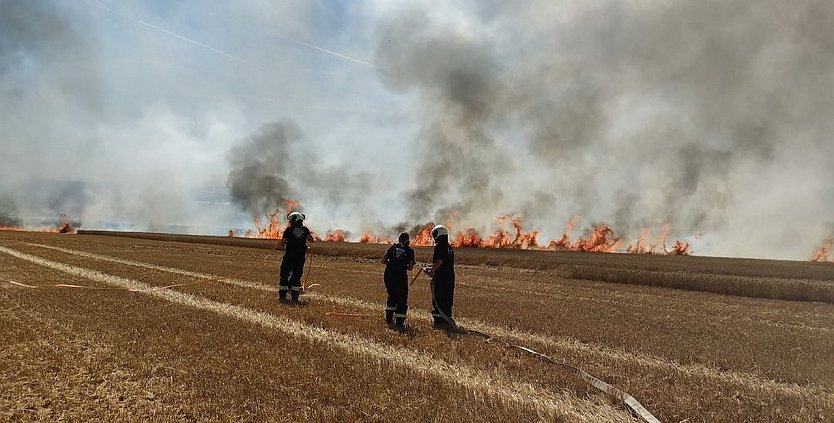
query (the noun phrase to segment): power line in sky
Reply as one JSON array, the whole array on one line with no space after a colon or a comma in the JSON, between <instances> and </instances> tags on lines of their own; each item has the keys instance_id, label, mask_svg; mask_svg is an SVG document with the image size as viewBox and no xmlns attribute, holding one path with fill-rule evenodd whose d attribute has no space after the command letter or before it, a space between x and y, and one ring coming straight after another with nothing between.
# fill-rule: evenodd
<instances>
[{"instance_id":1,"label":"power line in sky","mask_svg":"<svg viewBox=\"0 0 834 423\"><path fill-rule=\"evenodd\" d=\"M201 42L148 22L102 4L89 0L80 0L90 5L94 6L152 29L221 55L232 60L251 66L262 68L262 66L235 55ZM286 35L269 32L273 35L318 51L346 60L376 69L380 70L380 68L373 64L329 49L306 42Z\"/></svg>"}]
</instances>

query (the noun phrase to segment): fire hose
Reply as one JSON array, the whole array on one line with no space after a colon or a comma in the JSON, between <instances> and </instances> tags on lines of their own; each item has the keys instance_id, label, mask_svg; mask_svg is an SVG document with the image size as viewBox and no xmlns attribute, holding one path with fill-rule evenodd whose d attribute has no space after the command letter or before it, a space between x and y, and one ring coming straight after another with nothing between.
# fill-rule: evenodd
<instances>
[{"instance_id":1,"label":"fire hose","mask_svg":"<svg viewBox=\"0 0 834 423\"><path fill-rule=\"evenodd\" d=\"M445 322L450 325L453 329L457 330L461 330L454 319L444 313L441 308L436 298L435 292L436 280L433 274L433 266L429 265L425 265L420 268L421 273L425 273L431 277L430 285L432 297L432 301L433 309L438 312ZM418 274L419 277L419 271Z\"/></svg>"},{"instance_id":2,"label":"fire hose","mask_svg":"<svg viewBox=\"0 0 834 423\"><path fill-rule=\"evenodd\" d=\"M496 341L508 348L519 350L543 360L553 365L571 370L580 378L598 390L623 402L632 413L646 423L661 423L649 411L632 396L625 392L588 373L582 369L563 362L557 361L547 355L527 347L510 343L483 332L460 327L453 319L445 314L440 308L435 295L435 280L433 276L430 282L432 302L435 309L451 327L457 333L482 337L487 344ZM432 265L423 265L412 280L411 285L423 272L431 276Z\"/></svg>"},{"instance_id":3,"label":"fire hose","mask_svg":"<svg viewBox=\"0 0 834 423\"><path fill-rule=\"evenodd\" d=\"M311 272L311 268L313 259L313 254L312 250L308 246L309 259L307 265L307 270L304 275L304 278L302 284L301 290L301 294L306 293L307 289L311 288L315 286L320 286L320 284L312 284L307 287L307 281Z\"/></svg>"}]
</instances>

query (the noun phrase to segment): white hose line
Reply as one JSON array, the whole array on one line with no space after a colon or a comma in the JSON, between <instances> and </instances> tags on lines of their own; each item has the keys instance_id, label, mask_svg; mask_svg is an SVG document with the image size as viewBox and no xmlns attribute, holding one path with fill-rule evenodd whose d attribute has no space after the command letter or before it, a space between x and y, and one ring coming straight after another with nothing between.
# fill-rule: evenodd
<instances>
[{"instance_id":1,"label":"white hose line","mask_svg":"<svg viewBox=\"0 0 834 423\"><path fill-rule=\"evenodd\" d=\"M604 381L593 376L582 369L565 363L556 361L544 354L526 347L512 344L503 341L501 342L510 347L519 349L528 353L544 359L551 364L568 368L572 370L582 379L602 392L606 394L622 401L629 410L646 423L660 423L660 421L647 410L642 404L629 394L611 385ZM433 276L430 283L434 310L438 312L454 331L468 335L481 335L486 337L486 341L494 339L491 335L478 331L472 331L459 327L455 321L449 316L444 313L436 297L435 290L436 280Z\"/></svg>"}]
</instances>

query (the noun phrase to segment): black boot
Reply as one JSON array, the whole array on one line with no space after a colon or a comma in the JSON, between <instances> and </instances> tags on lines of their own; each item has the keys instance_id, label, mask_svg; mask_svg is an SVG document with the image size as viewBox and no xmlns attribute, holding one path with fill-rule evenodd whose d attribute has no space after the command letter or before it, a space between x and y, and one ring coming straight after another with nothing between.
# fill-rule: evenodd
<instances>
[{"instance_id":1,"label":"black boot","mask_svg":"<svg viewBox=\"0 0 834 423\"><path fill-rule=\"evenodd\" d=\"M287 300L287 291L279 291L278 294L279 301L284 304Z\"/></svg>"},{"instance_id":2,"label":"black boot","mask_svg":"<svg viewBox=\"0 0 834 423\"><path fill-rule=\"evenodd\" d=\"M394 311L386 311L385 318L386 324L391 325L395 324L394 323L394 321L393 317Z\"/></svg>"},{"instance_id":3,"label":"black boot","mask_svg":"<svg viewBox=\"0 0 834 423\"><path fill-rule=\"evenodd\" d=\"M299 297L300 293L297 291L292 291L291 295L293 304L301 304Z\"/></svg>"},{"instance_id":4,"label":"black boot","mask_svg":"<svg viewBox=\"0 0 834 423\"><path fill-rule=\"evenodd\" d=\"M399 331L403 331L405 330L405 326L404 321L405 323L405 318L403 317L398 317L396 318L395 329Z\"/></svg>"}]
</instances>

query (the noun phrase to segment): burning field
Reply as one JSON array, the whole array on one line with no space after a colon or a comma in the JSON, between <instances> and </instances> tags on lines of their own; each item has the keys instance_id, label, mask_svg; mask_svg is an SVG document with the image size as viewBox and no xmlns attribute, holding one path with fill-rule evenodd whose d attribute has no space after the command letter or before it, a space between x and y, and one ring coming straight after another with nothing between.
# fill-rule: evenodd
<instances>
[{"instance_id":1,"label":"burning field","mask_svg":"<svg viewBox=\"0 0 834 423\"><path fill-rule=\"evenodd\" d=\"M632 395L661 421L831 421L834 417L834 336L834 267L800 262L475 248L459 250L455 314L462 326L493 335L495 341L430 329L428 280L420 278L411 286L408 332L401 334L387 329L382 321L384 295L378 258L386 247L371 243L322 242L314 244L306 282L305 306L279 305L274 293L281 253L270 240L132 234L122 237L2 231L0 238L0 325L2 329L0 415L4 420L239 421L293 420L318 421L635 421L621 402L598 391L571 372L501 343L506 342L534 349L559 362L578 367ZM774 299L804 290L816 291L817 298ZM418 262L428 261L430 249L417 247ZM734 291L716 294L727 285Z\"/></svg>"},{"instance_id":2,"label":"burning field","mask_svg":"<svg viewBox=\"0 0 834 423\"><path fill-rule=\"evenodd\" d=\"M834 257L831 257L831 251L834 246L834 238L829 238L831 239L826 240L824 244L819 248L812 253L810 260L812 262L825 262L834 261Z\"/></svg>"},{"instance_id":3,"label":"burning field","mask_svg":"<svg viewBox=\"0 0 834 423\"><path fill-rule=\"evenodd\" d=\"M0 231L13 231L22 232L26 231L31 232L47 232L65 234L76 233L76 228L80 224L71 222L69 217L65 214L62 214L58 217L56 226L20 226L22 225L14 226L0 226Z\"/></svg>"},{"instance_id":4,"label":"burning field","mask_svg":"<svg viewBox=\"0 0 834 423\"><path fill-rule=\"evenodd\" d=\"M543 243L539 239L540 230L525 230L523 218L514 214L509 214L496 217L493 224L498 228L492 234L483 236L474 228L458 229L458 212L452 211L446 220L436 224L444 224L450 231L450 242L454 247L564 251L583 252L645 254L678 255L691 255L692 250L689 242L676 240L669 247L669 225L664 225L662 233L654 238L650 230L643 230L635 242L630 243L616 234L608 224L602 223L595 224L582 235L577 237L573 236L577 221L575 217L566 223L566 228L559 239L553 239ZM238 237L270 239L280 239L283 231L287 224L285 216L298 209L298 201L287 200L284 209L278 209L263 217L255 216L253 222L256 229L240 233L230 230L229 237ZM429 246L434 245L430 233L436 222L431 222L411 229L410 233L412 246ZM315 240L324 241L345 242L350 240L347 233L340 229L329 229L322 238L312 227ZM394 242L392 237L366 231L354 242L369 243L390 244ZM392 228L387 232L398 232L397 228Z\"/></svg>"}]
</instances>

